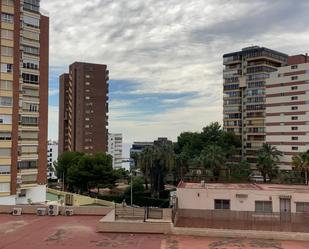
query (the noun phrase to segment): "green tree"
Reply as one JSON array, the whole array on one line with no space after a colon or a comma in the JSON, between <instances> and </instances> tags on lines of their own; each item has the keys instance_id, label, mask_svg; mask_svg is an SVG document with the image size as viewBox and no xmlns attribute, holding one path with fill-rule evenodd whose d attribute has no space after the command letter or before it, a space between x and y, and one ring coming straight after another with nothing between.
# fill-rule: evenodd
<instances>
[{"instance_id":1,"label":"green tree","mask_svg":"<svg viewBox=\"0 0 309 249\"><path fill-rule=\"evenodd\" d=\"M215 144L211 145L207 146L201 153L200 159L204 167L211 170L216 181L217 181L220 176L221 169L225 166L226 155L221 147Z\"/></svg>"},{"instance_id":2,"label":"green tree","mask_svg":"<svg viewBox=\"0 0 309 249\"><path fill-rule=\"evenodd\" d=\"M145 189L144 187L143 180L144 182L143 177L135 177L134 179L133 177L132 186L132 192L135 194L139 193L143 193ZM126 188L124 194L126 195L130 195L131 191L131 186L130 186Z\"/></svg>"},{"instance_id":3,"label":"green tree","mask_svg":"<svg viewBox=\"0 0 309 249\"><path fill-rule=\"evenodd\" d=\"M300 153L292 158L292 164L294 169L304 173L305 175L305 183L307 186L308 182L308 178L309 160L309 151L301 153Z\"/></svg>"},{"instance_id":4,"label":"green tree","mask_svg":"<svg viewBox=\"0 0 309 249\"><path fill-rule=\"evenodd\" d=\"M279 172L279 168L277 165L279 161L282 154L276 147L269 144L264 143L258 153L257 164L257 168L261 173L265 182L267 181L267 177L268 175L270 181L275 177L277 176Z\"/></svg>"}]
</instances>

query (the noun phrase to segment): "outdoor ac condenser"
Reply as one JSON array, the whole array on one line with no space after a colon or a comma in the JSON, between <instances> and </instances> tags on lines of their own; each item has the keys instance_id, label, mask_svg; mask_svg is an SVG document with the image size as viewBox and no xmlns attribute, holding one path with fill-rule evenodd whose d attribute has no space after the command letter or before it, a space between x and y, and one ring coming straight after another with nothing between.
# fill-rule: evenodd
<instances>
[{"instance_id":1,"label":"outdoor ac condenser","mask_svg":"<svg viewBox=\"0 0 309 249\"><path fill-rule=\"evenodd\" d=\"M48 205L48 215L51 216L57 216L59 213L59 206L57 205Z\"/></svg>"},{"instance_id":2,"label":"outdoor ac condenser","mask_svg":"<svg viewBox=\"0 0 309 249\"><path fill-rule=\"evenodd\" d=\"M12 215L16 216L20 216L22 212L22 208L13 208Z\"/></svg>"},{"instance_id":3,"label":"outdoor ac condenser","mask_svg":"<svg viewBox=\"0 0 309 249\"><path fill-rule=\"evenodd\" d=\"M37 212L36 212L38 216L45 216L46 214L46 208L37 208Z\"/></svg>"},{"instance_id":4,"label":"outdoor ac condenser","mask_svg":"<svg viewBox=\"0 0 309 249\"><path fill-rule=\"evenodd\" d=\"M74 213L73 209L65 209L64 215L67 216L73 216L74 214Z\"/></svg>"}]
</instances>

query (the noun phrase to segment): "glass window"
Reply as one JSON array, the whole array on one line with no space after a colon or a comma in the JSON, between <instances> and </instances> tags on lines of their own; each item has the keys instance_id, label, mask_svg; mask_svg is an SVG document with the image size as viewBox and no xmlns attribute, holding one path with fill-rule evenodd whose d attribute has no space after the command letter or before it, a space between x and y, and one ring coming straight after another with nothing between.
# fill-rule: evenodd
<instances>
[{"instance_id":1,"label":"glass window","mask_svg":"<svg viewBox=\"0 0 309 249\"><path fill-rule=\"evenodd\" d=\"M10 6L14 6L14 1L12 0L1 0L1 3L4 5Z\"/></svg>"},{"instance_id":2,"label":"glass window","mask_svg":"<svg viewBox=\"0 0 309 249\"><path fill-rule=\"evenodd\" d=\"M3 90L12 90L12 88L13 82L11 81L5 80L1 80L0 83L0 89Z\"/></svg>"},{"instance_id":3,"label":"glass window","mask_svg":"<svg viewBox=\"0 0 309 249\"><path fill-rule=\"evenodd\" d=\"M0 183L0 192L5 193L10 192L10 183Z\"/></svg>"},{"instance_id":4,"label":"glass window","mask_svg":"<svg viewBox=\"0 0 309 249\"><path fill-rule=\"evenodd\" d=\"M12 97L8 97L0 96L0 106L9 107L13 106L12 105Z\"/></svg>"},{"instance_id":5,"label":"glass window","mask_svg":"<svg viewBox=\"0 0 309 249\"><path fill-rule=\"evenodd\" d=\"M12 116L10 115L0 115L0 124L12 124Z\"/></svg>"},{"instance_id":6,"label":"glass window","mask_svg":"<svg viewBox=\"0 0 309 249\"><path fill-rule=\"evenodd\" d=\"M271 213L272 211L272 201L255 201L255 212L260 212Z\"/></svg>"},{"instance_id":7,"label":"glass window","mask_svg":"<svg viewBox=\"0 0 309 249\"><path fill-rule=\"evenodd\" d=\"M13 23L13 15L11 14L5 13L1 13L1 21L8 23Z\"/></svg>"},{"instance_id":8,"label":"glass window","mask_svg":"<svg viewBox=\"0 0 309 249\"><path fill-rule=\"evenodd\" d=\"M35 47L27 46L24 45L23 47L24 51L24 53L35 55L39 55L39 48Z\"/></svg>"},{"instance_id":9,"label":"glass window","mask_svg":"<svg viewBox=\"0 0 309 249\"><path fill-rule=\"evenodd\" d=\"M230 209L230 200L219 199L215 199L217 200L214 200L215 208L216 209Z\"/></svg>"},{"instance_id":10,"label":"glass window","mask_svg":"<svg viewBox=\"0 0 309 249\"><path fill-rule=\"evenodd\" d=\"M11 148L0 148L0 157L11 157Z\"/></svg>"},{"instance_id":11,"label":"glass window","mask_svg":"<svg viewBox=\"0 0 309 249\"><path fill-rule=\"evenodd\" d=\"M18 162L18 169L30 169L37 168L37 161L20 161L22 162Z\"/></svg>"},{"instance_id":12,"label":"glass window","mask_svg":"<svg viewBox=\"0 0 309 249\"><path fill-rule=\"evenodd\" d=\"M13 56L13 49L12 47L2 46L1 47L1 55L4 56Z\"/></svg>"},{"instance_id":13,"label":"glass window","mask_svg":"<svg viewBox=\"0 0 309 249\"><path fill-rule=\"evenodd\" d=\"M23 19L23 21L25 25L30 27L39 28L40 26L40 20L37 18L32 17L28 16L25 15Z\"/></svg>"},{"instance_id":14,"label":"glass window","mask_svg":"<svg viewBox=\"0 0 309 249\"><path fill-rule=\"evenodd\" d=\"M0 175L9 175L11 172L11 167L9 166L5 166L1 165L0 168Z\"/></svg>"},{"instance_id":15,"label":"glass window","mask_svg":"<svg viewBox=\"0 0 309 249\"><path fill-rule=\"evenodd\" d=\"M297 80L298 78L298 76L293 76L292 75L291 80Z\"/></svg>"},{"instance_id":16,"label":"glass window","mask_svg":"<svg viewBox=\"0 0 309 249\"><path fill-rule=\"evenodd\" d=\"M24 9L36 12L39 12L39 10L40 4L39 6L40 1L38 0L24 0Z\"/></svg>"},{"instance_id":17,"label":"glass window","mask_svg":"<svg viewBox=\"0 0 309 249\"><path fill-rule=\"evenodd\" d=\"M23 31L23 37L30 40L39 41L40 35L38 32L26 31L27 30Z\"/></svg>"},{"instance_id":18,"label":"glass window","mask_svg":"<svg viewBox=\"0 0 309 249\"><path fill-rule=\"evenodd\" d=\"M296 202L296 212L309 212L309 202Z\"/></svg>"},{"instance_id":19,"label":"glass window","mask_svg":"<svg viewBox=\"0 0 309 249\"><path fill-rule=\"evenodd\" d=\"M33 126L37 126L39 121L39 118L38 117L34 117L22 116L21 119L22 125Z\"/></svg>"},{"instance_id":20,"label":"glass window","mask_svg":"<svg viewBox=\"0 0 309 249\"><path fill-rule=\"evenodd\" d=\"M12 73L13 71L13 65L11 64L7 64L1 63L1 72L6 73Z\"/></svg>"},{"instance_id":21,"label":"glass window","mask_svg":"<svg viewBox=\"0 0 309 249\"><path fill-rule=\"evenodd\" d=\"M36 70L39 69L39 61L34 60L24 59L23 62L23 67L25 68L32 69Z\"/></svg>"},{"instance_id":22,"label":"glass window","mask_svg":"<svg viewBox=\"0 0 309 249\"><path fill-rule=\"evenodd\" d=\"M11 140L11 133L9 132L0 132L0 140Z\"/></svg>"},{"instance_id":23,"label":"glass window","mask_svg":"<svg viewBox=\"0 0 309 249\"><path fill-rule=\"evenodd\" d=\"M13 40L13 31L4 29L1 29L1 37L2 39Z\"/></svg>"},{"instance_id":24,"label":"glass window","mask_svg":"<svg viewBox=\"0 0 309 249\"><path fill-rule=\"evenodd\" d=\"M37 75L27 74L24 73L22 74L23 80L24 83L34 84L38 84L39 82L39 76Z\"/></svg>"}]
</instances>

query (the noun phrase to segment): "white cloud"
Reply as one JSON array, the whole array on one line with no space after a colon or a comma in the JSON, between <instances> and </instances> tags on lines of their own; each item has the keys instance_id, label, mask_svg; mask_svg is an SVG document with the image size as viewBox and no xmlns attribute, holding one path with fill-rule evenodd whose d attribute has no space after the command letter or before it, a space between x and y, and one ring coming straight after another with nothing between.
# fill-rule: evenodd
<instances>
[{"instance_id":1,"label":"white cloud","mask_svg":"<svg viewBox=\"0 0 309 249\"><path fill-rule=\"evenodd\" d=\"M268 47L289 54L305 53L308 48L309 34L306 17L309 10L309 3L305 0L292 1L288 0L254 0L250 1L206 0L183 1L175 0L93 0L89 1L79 0L41 0L41 6L49 11L51 20L51 66L60 69L65 68L74 61L84 61L107 64L110 71L110 79L125 80L140 83L137 88L130 91L141 94L150 93L176 93L199 92L201 96L191 100L184 100L185 106L181 108L177 106L177 100L169 99L161 101L166 104L174 103L176 108L154 115L151 119L143 110L129 109L126 101L111 102L110 130L123 132L126 141L152 139L157 136L168 136L174 139L181 130L198 130L211 121L222 120L222 55L254 44ZM51 135L56 132L52 128Z\"/></svg>"}]
</instances>

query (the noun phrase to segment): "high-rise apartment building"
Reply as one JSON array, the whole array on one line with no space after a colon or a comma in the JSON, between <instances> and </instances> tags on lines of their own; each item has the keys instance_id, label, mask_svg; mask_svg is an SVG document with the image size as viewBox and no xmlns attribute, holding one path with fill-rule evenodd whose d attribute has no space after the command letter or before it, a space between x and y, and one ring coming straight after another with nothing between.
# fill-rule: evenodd
<instances>
[{"instance_id":1,"label":"high-rise apartment building","mask_svg":"<svg viewBox=\"0 0 309 249\"><path fill-rule=\"evenodd\" d=\"M122 162L123 158L122 153L122 134L120 133L109 133L108 136L108 154L110 154L113 158L113 168L118 169L122 167Z\"/></svg>"},{"instance_id":2,"label":"high-rise apartment building","mask_svg":"<svg viewBox=\"0 0 309 249\"><path fill-rule=\"evenodd\" d=\"M256 46L244 48L240 51L224 54L223 59L224 68L223 73L224 82L223 86L224 98L223 108L224 116L224 130L233 132L241 138L242 143L241 154L241 158L246 160L254 165L256 162L256 156L257 152L265 141L265 82L271 72L276 71L279 66L286 65L288 56L282 53L267 48Z\"/></svg>"},{"instance_id":3,"label":"high-rise apartment building","mask_svg":"<svg viewBox=\"0 0 309 249\"><path fill-rule=\"evenodd\" d=\"M282 169L291 169L292 157L309 149L309 60L308 56L302 55L288 57L288 66L280 67L277 71L270 74L270 78L266 82L266 142L277 147L277 149L283 152L279 166Z\"/></svg>"},{"instance_id":4,"label":"high-rise apartment building","mask_svg":"<svg viewBox=\"0 0 309 249\"><path fill-rule=\"evenodd\" d=\"M1 0L1 55L0 110L0 204L24 204L28 202L44 202L46 197L46 172L47 150L48 98L48 68L49 46L49 18L40 13L40 0Z\"/></svg>"},{"instance_id":5,"label":"high-rise apartment building","mask_svg":"<svg viewBox=\"0 0 309 249\"><path fill-rule=\"evenodd\" d=\"M76 62L69 66L69 73L61 75L59 81L60 85L59 108L59 155L66 151L77 151L92 154L98 152L107 152L108 136L108 88L109 72L106 65L94 64L88 63Z\"/></svg>"}]
</instances>

